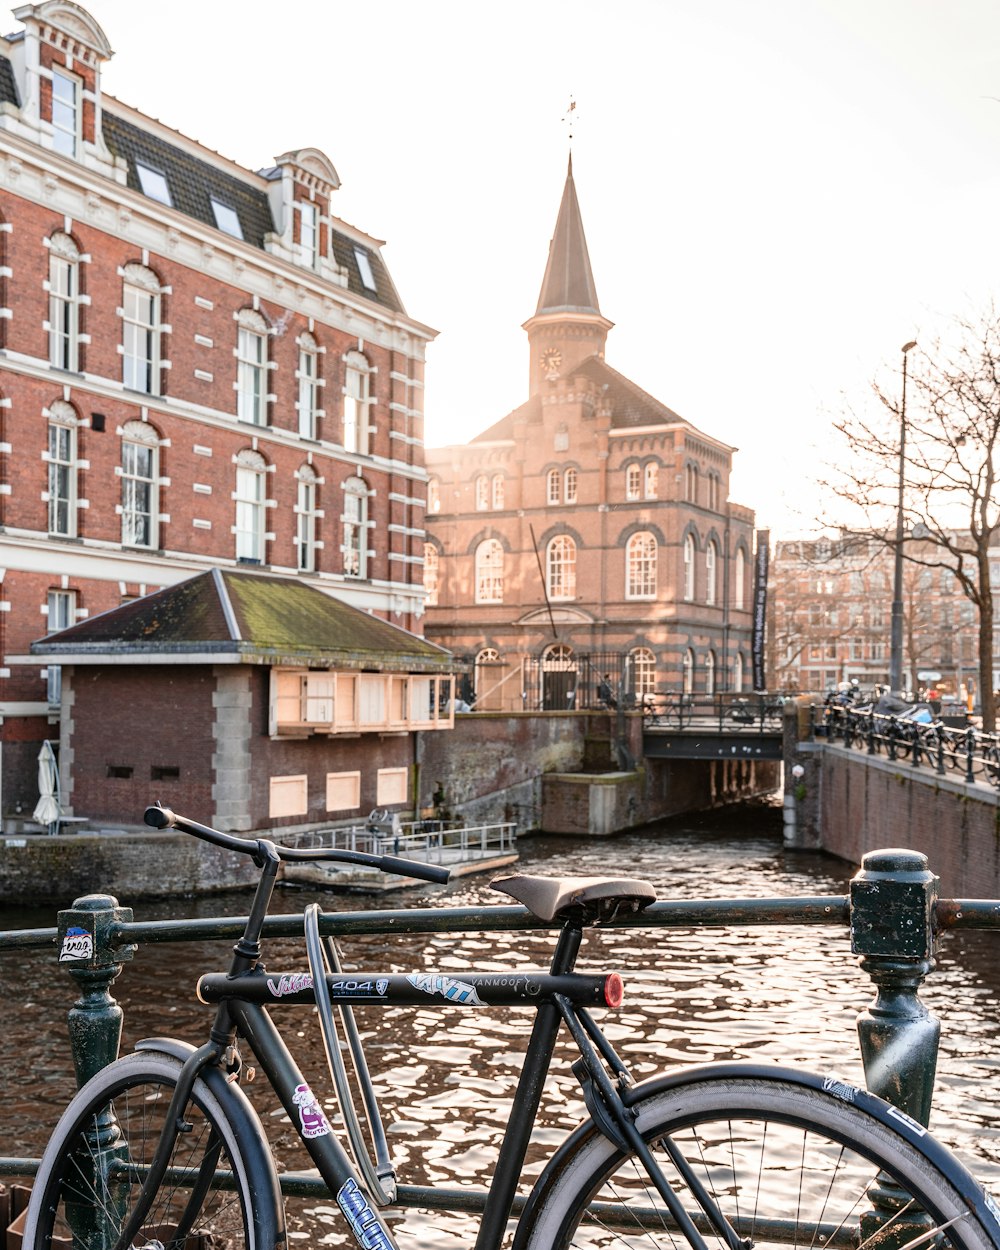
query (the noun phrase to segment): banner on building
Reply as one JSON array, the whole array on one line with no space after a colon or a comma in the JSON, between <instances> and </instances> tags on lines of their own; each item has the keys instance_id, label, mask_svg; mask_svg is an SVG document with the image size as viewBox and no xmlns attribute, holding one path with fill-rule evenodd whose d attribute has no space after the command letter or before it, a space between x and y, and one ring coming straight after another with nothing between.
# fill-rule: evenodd
<instances>
[{"instance_id":1,"label":"banner on building","mask_svg":"<svg viewBox=\"0 0 1000 1250\"><path fill-rule=\"evenodd\" d=\"M756 537L755 571L751 649L753 676L753 690L763 692L766 688L766 670L765 655L767 592L769 557L769 530L758 530Z\"/></svg>"}]
</instances>

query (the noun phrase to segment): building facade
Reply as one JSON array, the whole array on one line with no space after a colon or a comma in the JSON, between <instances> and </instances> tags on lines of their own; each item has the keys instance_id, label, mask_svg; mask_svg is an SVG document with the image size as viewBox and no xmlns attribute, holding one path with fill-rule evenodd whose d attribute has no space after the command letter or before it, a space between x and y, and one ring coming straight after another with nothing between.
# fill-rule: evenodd
<instances>
[{"instance_id":1,"label":"building facade","mask_svg":"<svg viewBox=\"0 0 1000 1250\"><path fill-rule=\"evenodd\" d=\"M600 311L570 163L536 312L526 323L530 364L527 402L466 444L427 449L428 505L424 574L428 593L426 635L465 659L479 708L542 708L556 710L578 705L583 682L590 698L603 680L630 700L669 690L711 693L749 688L753 513L728 499L733 448L697 428L606 364L605 343L612 324Z\"/></svg>"},{"instance_id":2,"label":"building facade","mask_svg":"<svg viewBox=\"0 0 1000 1250\"><path fill-rule=\"evenodd\" d=\"M256 568L300 578L366 612L418 632L423 602L423 377L425 349L434 332L407 315L383 262L380 241L336 218L331 206L340 181L330 158L315 149L289 150L255 173L103 93L102 70L112 53L106 36L87 11L67 0L47 0L16 10L24 28L0 42L0 747L0 815L26 800L41 738L53 737L61 695L58 665L9 663L42 636L211 568Z\"/></svg>"}]
</instances>

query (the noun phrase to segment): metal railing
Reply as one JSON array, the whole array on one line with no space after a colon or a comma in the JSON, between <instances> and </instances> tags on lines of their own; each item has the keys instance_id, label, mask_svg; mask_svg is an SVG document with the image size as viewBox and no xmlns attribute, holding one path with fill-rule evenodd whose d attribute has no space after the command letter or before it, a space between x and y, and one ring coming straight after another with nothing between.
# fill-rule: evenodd
<instances>
[{"instance_id":1,"label":"metal railing","mask_svg":"<svg viewBox=\"0 0 1000 1250\"><path fill-rule=\"evenodd\" d=\"M775 693L696 695L678 692L666 692L645 697L642 706L644 728L676 731L713 729L720 732L747 733L780 733L785 703L789 696Z\"/></svg>"},{"instance_id":2,"label":"metal railing","mask_svg":"<svg viewBox=\"0 0 1000 1250\"><path fill-rule=\"evenodd\" d=\"M951 727L940 722L921 723L905 717L839 706L818 707L813 705L811 713L813 737L821 737L875 755L883 755L890 761L907 760L911 765L930 768L940 776L950 775L968 783L983 782L1000 790L1000 734L988 734L971 726L964 728Z\"/></svg>"},{"instance_id":3,"label":"metal railing","mask_svg":"<svg viewBox=\"0 0 1000 1250\"><path fill-rule=\"evenodd\" d=\"M433 863L450 863L457 859L487 858L516 851L516 823L509 822L475 825L468 825L452 821L420 820L398 823L391 832L365 827L359 827L306 831L282 836L282 844L295 847L330 848L379 855L387 853Z\"/></svg>"}]
</instances>

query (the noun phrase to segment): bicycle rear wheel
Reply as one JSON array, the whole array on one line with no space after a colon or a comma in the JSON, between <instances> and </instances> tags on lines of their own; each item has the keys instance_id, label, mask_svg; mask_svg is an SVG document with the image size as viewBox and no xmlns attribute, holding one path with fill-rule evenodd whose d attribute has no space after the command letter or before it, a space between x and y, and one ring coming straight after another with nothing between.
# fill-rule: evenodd
<instances>
[{"instance_id":1,"label":"bicycle rear wheel","mask_svg":"<svg viewBox=\"0 0 1000 1250\"><path fill-rule=\"evenodd\" d=\"M142 1049L104 1068L78 1092L60 1121L42 1159L27 1213L24 1246L37 1250L71 1246L76 1250L112 1250L133 1208L164 1125L164 1120L181 1066L174 1056ZM211 1089L212 1080L198 1079L185 1115L186 1128L178 1135L167 1173L135 1245L175 1250L274 1250L276 1228L284 1242L280 1200L266 1181L270 1162L262 1167L256 1157L253 1123L232 1123L231 1111L234 1107L240 1121L250 1110L237 1102L230 1086L220 1097ZM270 1242L261 1235L261 1227L269 1229Z\"/></svg>"},{"instance_id":2,"label":"bicycle rear wheel","mask_svg":"<svg viewBox=\"0 0 1000 1250\"><path fill-rule=\"evenodd\" d=\"M636 1103L637 1126L647 1143L662 1143L654 1152L672 1186L710 1250L725 1250L726 1245L669 1163L661 1140L669 1135L739 1237L755 1248L780 1247L897 1250L918 1244L942 1250L997 1250L982 1220L996 1233L996 1220L984 1208L985 1196L974 1180L941 1147L915 1145L868 1112L812 1086L774 1078L733 1076L697 1080L647 1096ZM553 1159L528 1201L514 1244L515 1250L650 1250L687 1244L641 1165L593 1128L579 1130ZM872 1213L876 1193L895 1214L890 1219Z\"/></svg>"}]
</instances>

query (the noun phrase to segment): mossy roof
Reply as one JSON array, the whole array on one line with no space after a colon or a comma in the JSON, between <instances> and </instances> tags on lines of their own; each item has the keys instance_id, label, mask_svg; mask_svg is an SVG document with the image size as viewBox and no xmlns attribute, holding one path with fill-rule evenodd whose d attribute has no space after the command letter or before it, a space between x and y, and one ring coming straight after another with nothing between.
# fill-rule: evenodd
<instances>
[{"instance_id":1,"label":"mossy roof","mask_svg":"<svg viewBox=\"0 0 1000 1250\"><path fill-rule=\"evenodd\" d=\"M150 663L158 657L231 658L249 663L290 663L386 671L447 672L453 664L450 652L294 578L216 569L123 605L32 643L31 653L74 662Z\"/></svg>"}]
</instances>

